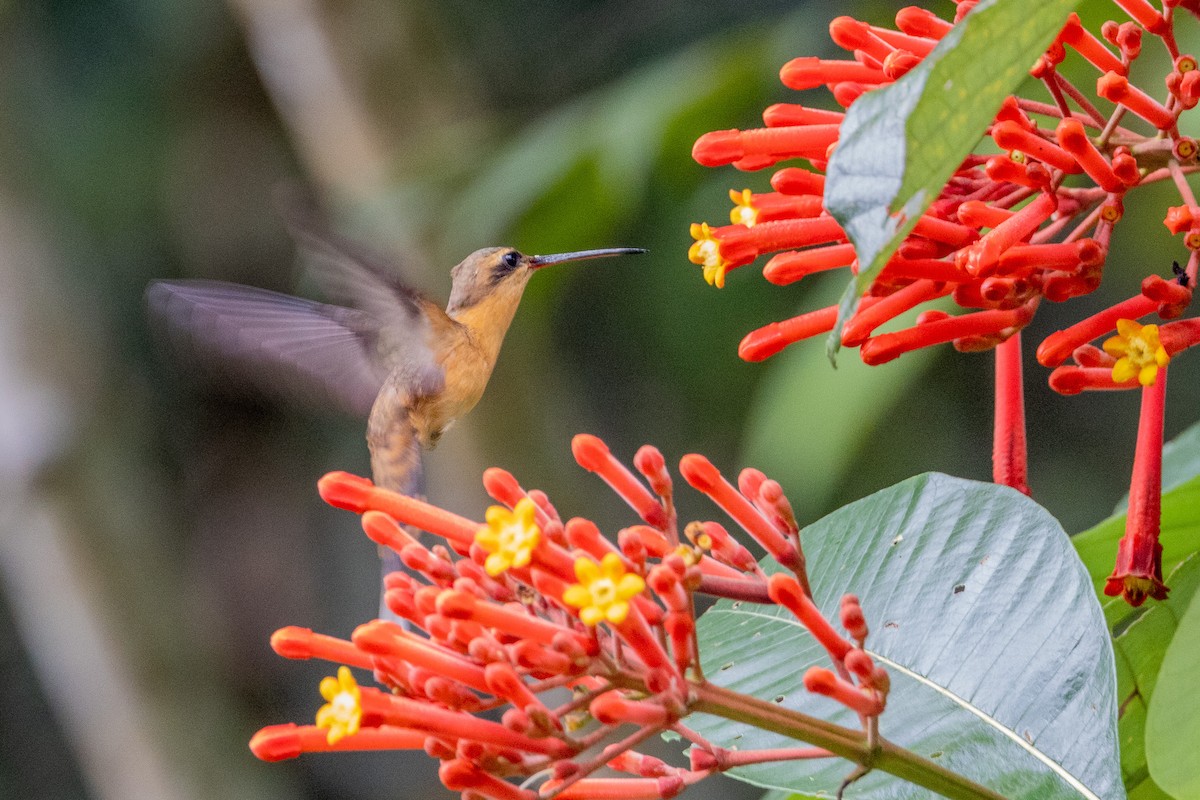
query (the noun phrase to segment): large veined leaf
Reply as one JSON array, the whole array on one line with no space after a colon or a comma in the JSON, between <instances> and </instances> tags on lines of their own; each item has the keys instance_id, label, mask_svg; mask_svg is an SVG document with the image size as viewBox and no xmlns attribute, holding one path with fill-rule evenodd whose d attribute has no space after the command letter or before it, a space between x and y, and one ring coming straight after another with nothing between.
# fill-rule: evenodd
<instances>
[{"instance_id":1,"label":"large veined leaf","mask_svg":"<svg viewBox=\"0 0 1200 800\"><path fill-rule=\"evenodd\" d=\"M843 593L857 593L872 629L867 648L890 672L893 688L881 724L882 736L1010 798L1123 798L1117 753L1115 675L1111 642L1090 582L1061 527L1043 508L1011 489L927 473L848 505L806 528L803 534L815 603L833 620ZM701 618L699 627L706 674L719 685L855 728L857 717L831 701L805 692L800 678L810 665L827 663L827 656L794 618L778 607L720 602ZM806 796L831 796L851 767L843 760L758 765L734 771L741 780ZM743 749L795 746L795 742L744 724L700 715L690 720L697 730L721 746ZM847 788L847 798L927 798L930 792L876 771Z\"/></svg>"},{"instance_id":2,"label":"large veined leaf","mask_svg":"<svg viewBox=\"0 0 1200 800\"><path fill-rule=\"evenodd\" d=\"M1062 27L1079 0L982 0L918 66L894 84L866 94L851 106L842 125L838 146L829 163L825 197L826 208L841 224L855 246L862 269L844 295L836 333L864 289L874 279L961 162L981 138L1005 97L1017 89L1034 63ZM836 335L829 340L836 350Z\"/></svg>"}]
</instances>

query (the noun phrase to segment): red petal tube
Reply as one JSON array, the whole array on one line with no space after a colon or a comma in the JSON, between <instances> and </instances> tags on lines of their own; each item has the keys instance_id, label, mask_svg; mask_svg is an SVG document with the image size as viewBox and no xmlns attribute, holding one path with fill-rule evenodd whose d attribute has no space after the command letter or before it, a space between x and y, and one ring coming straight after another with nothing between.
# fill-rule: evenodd
<instances>
[{"instance_id":1,"label":"red petal tube","mask_svg":"<svg viewBox=\"0 0 1200 800\"><path fill-rule=\"evenodd\" d=\"M1004 252L1013 246L1027 239L1053 214L1057 207L1057 199L1052 193L1042 193L1010 218L993 229L968 250L959 252L966 255L965 267L973 276L984 277L991 274Z\"/></svg>"},{"instance_id":2,"label":"red petal tube","mask_svg":"<svg viewBox=\"0 0 1200 800\"><path fill-rule=\"evenodd\" d=\"M884 334L867 340L860 348L860 357L867 365L876 365L892 360L909 351L962 338L999 334L1008 329L1024 327L1032 317L1037 302L1032 302L1014 309L1006 310L991 310L934 320L905 330Z\"/></svg>"},{"instance_id":3,"label":"red petal tube","mask_svg":"<svg viewBox=\"0 0 1200 800\"><path fill-rule=\"evenodd\" d=\"M932 12L916 6L908 6L897 12L895 19L897 27L903 32L912 36L916 36L939 40L953 28L952 24L938 17Z\"/></svg>"},{"instance_id":4,"label":"red petal tube","mask_svg":"<svg viewBox=\"0 0 1200 800\"><path fill-rule=\"evenodd\" d=\"M832 83L857 82L872 84L888 83L887 79L881 70L869 67L854 61L823 60L816 57L800 57L787 62L780 71L781 82L789 88L797 90L812 88Z\"/></svg>"},{"instance_id":5,"label":"red petal tube","mask_svg":"<svg viewBox=\"0 0 1200 800\"><path fill-rule=\"evenodd\" d=\"M1086 390L1099 390L1106 391L1138 388L1138 383L1136 377L1123 384L1117 384L1112 380L1112 366L1099 367L1064 365L1054 369L1049 378L1050 389L1064 395L1074 395Z\"/></svg>"},{"instance_id":6,"label":"red petal tube","mask_svg":"<svg viewBox=\"0 0 1200 800\"><path fill-rule=\"evenodd\" d=\"M736 129L712 132L702 135L693 146L692 156L700 165L712 167L728 165L746 158L761 157L767 159L768 163L792 157L824 156L829 146L837 141L839 126L835 124L823 124L741 130Z\"/></svg>"},{"instance_id":7,"label":"red petal tube","mask_svg":"<svg viewBox=\"0 0 1200 800\"><path fill-rule=\"evenodd\" d=\"M844 325L842 332L842 341L845 346L854 347L861 345L874 330L897 316L925 302L949 294L951 286L927 280L919 280L880 300L869 307L860 307L859 311Z\"/></svg>"},{"instance_id":8,"label":"red petal tube","mask_svg":"<svg viewBox=\"0 0 1200 800\"><path fill-rule=\"evenodd\" d=\"M445 590L438 595L436 608L438 613L453 619L469 619L489 628L549 645L561 634L569 635L582 647L587 648L586 639L568 629L544 619L530 615L526 609L519 605L500 605L482 600L467 592L455 590Z\"/></svg>"},{"instance_id":9,"label":"red petal tube","mask_svg":"<svg viewBox=\"0 0 1200 800\"><path fill-rule=\"evenodd\" d=\"M763 119L767 127L786 127L804 125L827 124L840 124L844 118L844 112L806 107L798 104L778 103L767 107L763 113Z\"/></svg>"},{"instance_id":10,"label":"red petal tube","mask_svg":"<svg viewBox=\"0 0 1200 800\"><path fill-rule=\"evenodd\" d=\"M372 658L350 642L327 635L315 633L309 629L296 626L288 626L278 630L271 636L270 645L278 655L291 659L303 659L316 658L369 670L373 668Z\"/></svg>"},{"instance_id":11,"label":"red petal tube","mask_svg":"<svg viewBox=\"0 0 1200 800\"><path fill-rule=\"evenodd\" d=\"M770 324L747 334L739 345L738 354L744 360L754 362L763 360L779 352L789 345L807 338L829 332L833 329L837 318L837 306L834 305L786 320Z\"/></svg>"},{"instance_id":12,"label":"red petal tube","mask_svg":"<svg viewBox=\"0 0 1200 800\"><path fill-rule=\"evenodd\" d=\"M881 62L896 49L878 37L873 34L870 26L849 16L840 16L831 21L829 27L830 36L834 43L845 50L852 51L860 50L864 52L877 62Z\"/></svg>"},{"instance_id":13,"label":"red petal tube","mask_svg":"<svg viewBox=\"0 0 1200 800\"><path fill-rule=\"evenodd\" d=\"M1046 338L1037 349L1037 361L1045 367L1054 367L1060 364L1079 346L1115 329L1117 318L1137 319L1155 310L1157 306L1154 300L1139 294L1079 322L1068 328L1053 334Z\"/></svg>"},{"instance_id":14,"label":"red petal tube","mask_svg":"<svg viewBox=\"0 0 1200 800\"><path fill-rule=\"evenodd\" d=\"M387 547L398 552L409 546L423 547L420 543L406 532L398 523L385 513L377 511L365 511L361 518L362 527L369 539L376 543Z\"/></svg>"},{"instance_id":15,"label":"red petal tube","mask_svg":"<svg viewBox=\"0 0 1200 800\"><path fill-rule=\"evenodd\" d=\"M1011 121L1003 121L992 126L991 134L998 146L1005 150L1018 150L1047 164L1069 173L1077 173L1082 170L1073 157L1063 149L1051 143Z\"/></svg>"},{"instance_id":16,"label":"red petal tube","mask_svg":"<svg viewBox=\"0 0 1200 800\"><path fill-rule=\"evenodd\" d=\"M597 437L589 434L577 434L572 441L572 452L581 467L600 476L614 491L632 507L647 524L660 528L668 524L667 516L661 504L631 472L613 456L605 443Z\"/></svg>"},{"instance_id":17,"label":"red petal tube","mask_svg":"<svg viewBox=\"0 0 1200 800\"><path fill-rule=\"evenodd\" d=\"M1047 270L1076 271L1083 266L1095 266L1104 262L1104 251L1095 239L1082 239L1074 242L1030 245L1017 245L1010 248L1002 255L998 263L997 274L1003 275L1033 269Z\"/></svg>"},{"instance_id":18,"label":"red petal tube","mask_svg":"<svg viewBox=\"0 0 1200 800\"><path fill-rule=\"evenodd\" d=\"M1168 27L1161 13L1147 0L1115 0L1113 1L1149 32L1156 35L1160 35L1166 32Z\"/></svg>"},{"instance_id":19,"label":"red petal tube","mask_svg":"<svg viewBox=\"0 0 1200 800\"><path fill-rule=\"evenodd\" d=\"M1108 72L1097 80L1097 94L1112 102L1122 105L1160 130L1166 131L1172 129L1176 123L1176 115L1129 81L1126 77L1115 72Z\"/></svg>"},{"instance_id":20,"label":"red petal tube","mask_svg":"<svg viewBox=\"0 0 1200 800\"><path fill-rule=\"evenodd\" d=\"M376 750L423 749L427 736L424 732L391 726L363 727L357 733L341 738L334 746L328 743L328 729L311 725L299 726L293 723L265 727L257 732L250 741L249 746L254 755L264 761L271 762L294 758L306 752Z\"/></svg>"},{"instance_id":21,"label":"red petal tube","mask_svg":"<svg viewBox=\"0 0 1200 800\"><path fill-rule=\"evenodd\" d=\"M763 269L763 275L770 282L776 285L787 285L814 273L852 265L857 257L852 244L846 243L812 248L805 250L779 253L771 258Z\"/></svg>"},{"instance_id":22,"label":"red petal tube","mask_svg":"<svg viewBox=\"0 0 1200 800\"><path fill-rule=\"evenodd\" d=\"M1016 213L1010 210L994 207L977 200L971 200L963 203L957 208L957 215L960 222L965 225L978 228L983 227L993 228L1012 217Z\"/></svg>"},{"instance_id":23,"label":"red petal tube","mask_svg":"<svg viewBox=\"0 0 1200 800\"><path fill-rule=\"evenodd\" d=\"M781 564L790 568L800 568L799 555L794 544L783 535L742 495L726 480L709 460L699 454L688 454L681 459L680 472L688 483L695 489L707 495L757 541Z\"/></svg>"},{"instance_id":24,"label":"red petal tube","mask_svg":"<svg viewBox=\"0 0 1200 800\"><path fill-rule=\"evenodd\" d=\"M456 758L444 762L439 768L439 778L447 789L454 792L475 793L491 800L538 800L537 792L524 789L494 776L468 761Z\"/></svg>"},{"instance_id":25,"label":"red petal tube","mask_svg":"<svg viewBox=\"0 0 1200 800\"><path fill-rule=\"evenodd\" d=\"M509 472L500 468L490 467L483 474L483 485L488 495L498 502L511 508L515 506L526 494L515 477Z\"/></svg>"},{"instance_id":26,"label":"red petal tube","mask_svg":"<svg viewBox=\"0 0 1200 800\"><path fill-rule=\"evenodd\" d=\"M776 573L769 578L768 591L771 600L787 608L821 644L829 653L835 663L841 663L848 653L853 649L853 645L838 634L805 593L796 578L785 573Z\"/></svg>"},{"instance_id":27,"label":"red petal tube","mask_svg":"<svg viewBox=\"0 0 1200 800\"><path fill-rule=\"evenodd\" d=\"M369 653L396 657L407 663L427 669L482 692L489 692L482 668L458 655L447 650L442 650L425 639L411 635L398 625L387 620L375 620L358 626L351 636L356 646Z\"/></svg>"},{"instance_id":28,"label":"red petal tube","mask_svg":"<svg viewBox=\"0 0 1200 800\"><path fill-rule=\"evenodd\" d=\"M466 552L481 524L410 497L375 486L370 480L342 472L332 472L319 479L318 486L319 494L328 503L336 507L361 513L370 510L382 511L401 523L424 530L447 539L459 552Z\"/></svg>"},{"instance_id":29,"label":"red petal tube","mask_svg":"<svg viewBox=\"0 0 1200 800\"><path fill-rule=\"evenodd\" d=\"M825 179L824 175L796 167L788 167L778 171L771 177L771 185L778 193L795 195L823 195Z\"/></svg>"},{"instance_id":30,"label":"red petal tube","mask_svg":"<svg viewBox=\"0 0 1200 800\"><path fill-rule=\"evenodd\" d=\"M1162 546L1159 542L1161 519L1161 487L1163 432L1167 370L1161 368L1154 383L1143 388L1138 433L1130 491L1125 535L1119 543L1117 561L1113 572L1106 581L1104 592L1107 596L1122 595L1131 606L1138 607L1148 598L1166 600L1168 590L1163 581L1161 560Z\"/></svg>"},{"instance_id":31,"label":"red petal tube","mask_svg":"<svg viewBox=\"0 0 1200 800\"><path fill-rule=\"evenodd\" d=\"M1103 43L1081 24L1078 14L1073 12L1068 18L1068 22L1059 36L1060 41L1070 46L1101 72L1113 71L1122 74L1126 74L1127 68Z\"/></svg>"},{"instance_id":32,"label":"red petal tube","mask_svg":"<svg viewBox=\"0 0 1200 800\"><path fill-rule=\"evenodd\" d=\"M1082 123L1076 118L1066 118L1061 121L1056 129L1056 137L1060 145L1083 169L1094 181L1106 191L1112 193L1122 192L1126 187L1123 181L1117 176L1112 167L1091 141Z\"/></svg>"},{"instance_id":33,"label":"red petal tube","mask_svg":"<svg viewBox=\"0 0 1200 800\"><path fill-rule=\"evenodd\" d=\"M879 715L883 710L883 703L877 698L864 692L852 684L839 678L830 670L815 666L809 668L803 679L806 690L829 697L866 716Z\"/></svg>"}]
</instances>

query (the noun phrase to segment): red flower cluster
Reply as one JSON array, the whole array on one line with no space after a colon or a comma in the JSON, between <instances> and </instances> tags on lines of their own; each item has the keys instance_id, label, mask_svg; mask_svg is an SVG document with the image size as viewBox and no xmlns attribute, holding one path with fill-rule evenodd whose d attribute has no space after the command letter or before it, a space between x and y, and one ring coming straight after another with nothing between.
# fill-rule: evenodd
<instances>
[{"instance_id":1,"label":"red flower cluster","mask_svg":"<svg viewBox=\"0 0 1200 800\"><path fill-rule=\"evenodd\" d=\"M679 469L688 483L711 498L785 570L767 577L746 548L718 522L692 522L679 534L671 477L658 450L646 445L633 459L641 480L593 436L579 435L572 444L578 463L603 478L641 518L610 541L586 518L563 520L543 493L523 490L512 475L496 468L485 472L484 486L496 501L483 525L344 473L330 473L318 483L323 498L333 505L358 512L369 538L397 552L408 570L387 577L385 604L404 624L378 619L357 627L348 641L290 626L272 636L272 647L287 658L320 658L343 665L319 687L326 702L313 725L274 725L257 732L250 747L263 760L278 760L313 751L421 748L442 762L439 774L445 786L469 799L528 800L540 798L667 798L716 771L761 761L848 755L837 736L824 747L731 752L709 742L681 722L693 710L731 714L731 693L707 683L699 666L694 593L786 606L829 652L834 670L812 667L803 679L807 688L858 711L870 735L887 699L889 677L862 648L868 632L857 598L847 594L841 608L842 636L811 600L795 516L779 485L754 469L742 471L736 489L703 456L685 455ZM639 743L670 728L692 743L689 767L676 767L635 751ZM383 690L359 685L349 667L370 671ZM430 532L445 542L429 548L402 526ZM621 778L590 778L602 765L629 775ZM498 723L480 716L480 712L506 707ZM810 719L767 703L770 714ZM754 719L744 705L735 718ZM528 787L536 776L545 780L536 790Z\"/></svg>"},{"instance_id":2,"label":"red flower cluster","mask_svg":"<svg viewBox=\"0 0 1200 800\"><path fill-rule=\"evenodd\" d=\"M960 166L864 295L840 332L842 345L858 349L863 362L879 365L914 349L949 342L962 352L998 348L996 480L1025 491L1023 414L1020 387L1019 335L1043 300L1059 302L1095 291L1128 193L1140 185L1171 179L1183 203L1167 210L1165 223L1190 252L1186 265L1167 277L1147 275L1138 294L1045 339L1036 350L1039 363L1052 368L1050 386L1065 395L1095 389L1151 388L1173 355L1200 342L1200 319L1141 326L1135 321L1150 314L1176 321L1190 304L1200 262L1200 209L1185 176L1196 170L1197 142L1179 133L1179 116L1200 102L1200 74L1195 57L1178 52L1174 8L1195 6L1168 0L1161 11L1146 0L1114 0L1124 20L1109 20L1093 34L1074 13L1030 72L1046 87L1048 102L1010 95L986 132L999 155L972 154ZM763 129L718 131L699 137L692 154L701 165L756 170L803 158L809 166L785 166L771 177L772 193L730 192L735 204L729 226L692 225L691 261L702 266L707 282L722 287L727 272L774 252L762 271L769 282L784 286L819 271L858 268L855 252L840 225L823 209L824 169L837 142L843 113L780 103L765 109ZM843 109L865 93L894 82L918 64L975 5L974 0L962 0L953 23L915 6L899 11L894 31L841 16L829 25L833 42L853 54L850 60L793 59L780 72L784 85L797 91L825 86ZM1129 539L1136 524L1156 547L1122 541L1121 558L1108 587L1136 604L1146 595L1138 586L1153 585L1152 597L1163 596L1157 544L1157 518L1136 523L1131 512ZM751 331L738 348L744 360L761 361L796 341L833 331L838 307L830 306ZM1130 74L1148 36L1167 49L1173 66L1156 87L1133 84ZM1083 91L1057 70L1066 58L1082 58L1097 74L1094 92ZM948 295L965 313L925 310L907 327L883 332L884 326L923 304ZM1156 420L1143 416L1142 425L1161 428L1161 402ZM1144 485L1134 491L1157 495L1160 487ZM1135 470L1135 484L1156 470ZM1090 342L1115 333L1100 349Z\"/></svg>"}]
</instances>

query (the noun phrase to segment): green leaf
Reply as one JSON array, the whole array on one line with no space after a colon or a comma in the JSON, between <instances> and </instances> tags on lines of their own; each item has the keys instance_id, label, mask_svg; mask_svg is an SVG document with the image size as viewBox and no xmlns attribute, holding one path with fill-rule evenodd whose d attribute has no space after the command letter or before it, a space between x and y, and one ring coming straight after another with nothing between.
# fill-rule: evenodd
<instances>
[{"instance_id":1,"label":"green leaf","mask_svg":"<svg viewBox=\"0 0 1200 800\"><path fill-rule=\"evenodd\" d=\"M1018 88L1037 59L1062 27L1079 0L983 0L919 65L895 83L865 95L851 106L842 125L838 146L828 165L825 201L829 212L839 221L854 244L863 268L843 297L836 329L830 340L833 350L843 321L931 202L938 197L946 180L980 140L1004 99Z\"/></svg>"},{"instance_id":2,"label":"green leaf","mask_svg":"<svg viewBox=\"0 0 1200 800\"><path fill-rule=\"evenodd\" d=\"M816 604L833 620L844 592L858 594L872 631L868 649L891 674L892 690L880 724L882 736L1010 798L1122 798L1116 737L1115 675L1111 643L1088 579L1060 526L1043 508L1011 489L931 473L908 480L843 508L806 528L802 534ZM858 718L834 702L805 692L799 679L810 665L828 663L825 653L789 613L776 607L721 602L698 622L707 675L719 685L855 728ZM803 794L833 793L850 768L845 761L830 760L803 764L765 764L734 771L735 777L754 784ZM791 741L750 726L704 716L693 718L693 727L718 745L743 749L794 746ZM847 789L847 798L926 798L929 792L875 771Z\"/></svg>"},{"instance_id":3,"label":"green leaf","mask_svg":"<svg viewBox=\"0 0 1200 800\"><path fill-rule=\"evenodd\" d=\"M1194 598L1181 620L1162 661L1155 690L1149 702L1145 726L1146 754L1151 777L1158 786L1176 798L1200 798L1200 770L1196 769L1196 753L1200 751L1200 695L1197 691L1197 666L1200 662L1200 605Z\"/></svg>"}]
</instances>

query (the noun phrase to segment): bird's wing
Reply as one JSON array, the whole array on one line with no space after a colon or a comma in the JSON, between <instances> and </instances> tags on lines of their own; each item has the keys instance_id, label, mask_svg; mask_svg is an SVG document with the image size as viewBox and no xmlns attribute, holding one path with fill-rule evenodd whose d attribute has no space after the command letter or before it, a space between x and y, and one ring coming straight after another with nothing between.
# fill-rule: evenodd
<instances>
[{"instance_id":1,"label":"bird's wing","mask_svg":"<svg viewBox=\"0 0 1200 800\"><path fill-rule=\"evenodd\" d=\"M344 238L330 229L311 206L295 203L285 206L284 213L289 229L300 249L302 263L325 295L333 301L364 310L379 321L380 354L388 366L415 365L432 368L431 324L440 329L447 322L453 323L441 307L402 281L397 271L386 259L368 248Z\"/></svg>"},{"instance_id":2,"label":"bird's wing","mask_svg":"<svg viewBox=\"0 0 1200 800\"><path fill-rule=\"evenodd\" d=\"M277 394L282 390L294 397L332 404L352 414L366 418L388 371L377 355L380 325L365 311L323 304L257 288L215 281L155 281L147 289L146 298L152 317L165 328L172 346L202 368L265 393Z\"/></svg>"}]
</instances>

